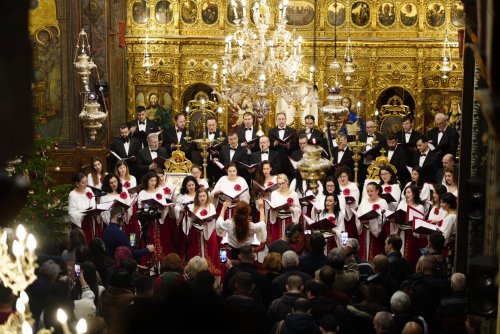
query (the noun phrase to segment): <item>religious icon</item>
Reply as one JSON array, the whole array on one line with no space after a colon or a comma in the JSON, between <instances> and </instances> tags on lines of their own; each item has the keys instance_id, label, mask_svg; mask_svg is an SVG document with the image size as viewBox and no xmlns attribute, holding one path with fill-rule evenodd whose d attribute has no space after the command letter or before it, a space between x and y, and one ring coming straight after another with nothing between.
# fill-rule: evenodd
<instances>
[{"instance_id":1,"label":"religious icon","mask_svg":"<svg viewBox=\"0 0 500 334\"><path fill-rule=\"evenodd\" d=\"M444 23L445 19L445 9L444 5L438 2L432 2L434 3L430 3L427 7L426 18L428 24L433 27L437 27L442 25Z\"/></svg>"},{"instance_id":2,"label":"religious icon","mask_svg":"<svg viewBox=\"0 0 500 334\"><path fill-rule=\"evenodd\" d=\"M150 11L147 2L135 2L132 7L132 12L133 20L137 23L141 24L146 23L149 21L150 15Z\"/></svg>"},{"instance_id":3,"label":"religious icon","mask_svg":"<svg viewBox=\"0 0 500 334\"><path fill-rule=\"evenodd\" d=\"M190 0L186 1L183 1L182 8L182 21L187 24L191 24L195 22L197 18L197 12L198 10L197 5L194 1Z\"/></svg>"},{"instance_id":4,"label":"religious icon","mask_svg":"<svg viewBox=\"0 0 500 334\"><path fill-rule=\"evenodd\" d=\"M315 12L314 5L309 2L305 1L291 1L288 6L286 13L287 24L295 26L304 26L309 24L313 22L315 17Z\"/></svg>"},{"instance_id":5,"label":"religious icon","mask_svg":"<svg viewBox=\"0 0 500 334\"><path fill-rule=\"evenodd\" d=\"M401 23L405 26L409 27L415 25L418 19L418 14L416 5L412 3L404 3L401 7L400 13L400 17Z\"/></svg>"},{"instance_id":6,"label":"religious icon","mask_svg":"<svg viewBox=\"0 0 500 334\"><path fill-rule=\"evenodd\" d=\"M213 24L217 22L219 13L218 12L218 7L216 3L212 1L206 1L202 6L202 19L204 23L209 24Z\"/></svg>"},{"instance_id":7,"label":"religious icon","mask_svg":"<svg viewBox=\"0 0 500 334\"><path fill-rule=\"evenodd\" d=\"M456 2L452 5L451 10L451 22L454 26L458 27L462 27L465 26L465 20L464 5L460 2Z\"/></svg>"},{"instance_id":8,"label":"religious icon","mask_svg":"<svg viewBox=\"0 0 500 334\"><path fill-rule=\"evenodd\" d=\"M346 9L344 4L340 2L333 2L328 8L328 16L327 14L328 23L333 26L340 26L345 22L346 16Z\"/></svg>"},{"instance_id":9,"label":"religious icon","mask_svg":"<svg viewBox=\"0 0 500 334\"><path fill-rule=\"evenodd\" d=\"M235 19L241 19L242 17L242 7L241 2L237 1L234 2L235 6L233 8L232 1L228 1L227 8L226 13L227 11L227 21L232 24L235 24Z\"/></svg>"},{"instance_id":10,"label":"religious icon","mask_svg":"<svg viewBox=\"0 0 500 334\"><path fill-rule=\"evenodd\" d=\"M173 19L173 12L172 5L170 1L160 1L156 4L155 9L155 16L157 21L162 24L166 24L170 23Z\"/></svg>"},{"instance_id":11,"label":"religious icon","mask_svg":"<svg viewBox=\"0 0 500 334\"><path fill-rule=\"evenodd\" d=\"M351 19L354 24L358 26L363 26L367 25L370 20L370 8L368 4L366 2L362 1L358 1L354 3L353 2L351 9Z\"/></svg>"},{"instance_id":12,"label":"religious icon","mask_svg":"<svg viewBox=\"0 0 500 334\"><path fill-rule=\"evenodd\" d=\"M378 16L380 24L384 26L390 26L394 24L396 15L395 12L395 8L394 4L387 2L380 4L379 7Z\"/></svg>"}]
</instances>

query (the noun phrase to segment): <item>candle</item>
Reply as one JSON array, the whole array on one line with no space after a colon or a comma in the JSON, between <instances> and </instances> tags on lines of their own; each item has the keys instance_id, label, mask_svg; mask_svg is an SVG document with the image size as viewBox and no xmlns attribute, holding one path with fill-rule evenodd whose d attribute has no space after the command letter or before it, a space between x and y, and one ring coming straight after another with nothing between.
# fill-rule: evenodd
<instances>
[{"instance_id":1,"label":"candle","mask_svg":"<svg viewBox=\"0 0 500 334\"><path fill-rule=\"evenodd\" d=\"M236 6L236 4L234 0L231 0L231 4L233 8L234 20L238 19L237 11Z\"/></svg>"},{"instance_id":2,"label":"candle","mask_svg":"<svg viewBox=\"0 0 500 334\"><path fill-rule=\"evenodd\" d=\"M297 54L297 45L298 43L296 39L293 43L293 56L295 57Z\"/></svg>"},{"instance_id":3,"label":"candle","mask_svg":"<svg viewBox=\"0 0 500 334\"><path fill-rule=\"evenodd\" d=\"M299 36L298 39L298 52L300 56L301 53L301 47L302 41L303 41L301 36Z\"/></svg>"},{"instance_id":4,"label":"candle","mask_svg":"<svg viewBox=\"0 0 500 334\"><path fill-rule=\"evenodd\" d=\"M246 17L246 0L241 0L242 8L242 18L245 19Z\"/></svg>"},{"instance_id":5,"label":"candle","mask_svg":"<svg viewBox=\"0 0 500 334\"><path fill-rule=\"evenodd\" d=\"M217 77L217 72L218 66L217 64L213 64L213 80L215 81Z\"/></svg>"},{"instance_id":6,"label":"candle","mask_svg":"<svg viewBox=\"0 0 500 334\"><path fill-rule=\"evenodd\" d=\"M279 4L279 14L278 21L281 21L282 19L282 14L283 6L281 2Z\"/></svg>"},{"instance_id":7,"label":"candle","mask_svg":"<svg viewBox=\"0 0 500 334\"><path fill-rule=\"evenodd\" d=\"M313 80L313 74L315 70L315 69L313 65L311 65L309 70L310 72L309 81L312 82Z\"/></svg>"},{"instance_id":8,"label":"candle","mask_svg":"<svg viewBox=\"0 0 500 334\"><path fill-rule=\"evenodd\" d=\"M359 114L361 103L359 100L357 103L357 111Z\"/></svg>"},{"instance_id":9,"label":"candle","mask_svg":"<svg viewBox=\"0 0 500 334\"><path fill-rule=\"evenodd\" d=\"M274 44L272 40L271 39L268 43L270 48L270 58L273 59L274 59L275 53L274 48Z\"/></svg>"}]
</instances>

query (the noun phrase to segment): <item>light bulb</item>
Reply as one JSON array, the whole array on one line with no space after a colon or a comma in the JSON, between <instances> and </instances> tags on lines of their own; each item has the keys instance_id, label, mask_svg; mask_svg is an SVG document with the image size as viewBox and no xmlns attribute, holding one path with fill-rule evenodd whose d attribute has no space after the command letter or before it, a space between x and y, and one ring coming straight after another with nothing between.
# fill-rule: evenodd
<instances>
[{"instance_id":1,"label":"light bulb","mask_svg":"<svg viewBox=\"0 0 500 334\"><path fill-rule=\"evenodd\" d=\"M67 315L64 311L63 309L59 308L57 310L57 315L56 313L57 319L58 321L63 324L67 322Z\"/></svg>"},{"instance_id":2,"label":"light bulb","mask_svg":"<svg viewBox=\"0 0 500 334\"><path fill-rule=\"evenodd\" d=\"M76 326L76 330L77 334L80 334L87 333L87 323L85 319L83 318L81 318L78 322Z\"/></svg>"},{"instance_id":3,"label":"light bulb","mask_svg":"<svg viewBox=\"0 0 500 334\"><path fill-rule=\"evenodd\" d=\"M36 248L37 244L35 237L34 238L33 234L29 234L27 240L27 246L28 250L32 251Z\"/></svg>"},{"instance_id":4,"label":"light bulb","mask_svg":"<svg viewBox=\"0 0 500 334\"><path fill-rule=\"evenodd\" d=\"M26 230L22 224L19 224L16 230L16 235L19 241L22 242L26 237Z\"/></svg>"}]
</instances>

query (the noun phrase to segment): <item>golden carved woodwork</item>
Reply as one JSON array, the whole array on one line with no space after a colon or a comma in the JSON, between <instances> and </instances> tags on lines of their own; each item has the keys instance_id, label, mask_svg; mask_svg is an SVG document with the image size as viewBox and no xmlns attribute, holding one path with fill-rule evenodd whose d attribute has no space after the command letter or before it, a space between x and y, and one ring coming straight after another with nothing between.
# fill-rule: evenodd
<instances>
[{"instance_id":1,"label":"golden carved woodwork","mask_svg":"<svg viewBox=\"0 0 500 334\"><path fill-rule=\"evenodd\" d=\"M399 87L409 92L415 101L415 126L423 131L433 125L433 120L426 113L428 96L437 94L444 101L450 93L456 94L461 88L463 83L462 61L459 55L457 37L460 9L453 0L410 0L402 2L384 1L364 1L369 5L370 17L364 26L355 25L352 19L360 10L354 2L338 0L338 5L343 6L344 20L337 28L337 54L342 63L349 27L356 69L350 82L345 82L343 73L338 76L343 85L342 95L353 96L353 107L359 100L362 105L360 110L366 119L373 118L379 95L388 88ZM220 64L224 49L224 37L234 31L234 24L228 19L228 1L218 0L169 1L168 23L162 24L155 15L155 10L160 0L151 0L145 3L149 11L149 21L140 24L134 20L134 4L142 2L138 0L129 0L127 10L126 56L128 63L128 119L134 118L135 85L164 85L171 88L174 114L185 109L183 96L192 86L202 83L208 86L212 81L214 63ZM308 67L315 62L317 70L315 75L321 104L326 103L325 83L334 84L335 75L329 66L333 59L333 26L331 20L334 0L289 0L289 23L300 16L290 15L292 6L300 11L301 6L310 11L316 3L315 21L299 25L289 25L289 30L304 38L303 49L304 59L300 74L303 81L309 79ZM449 81L443 82L440 71L443 43L446 28L452 43L452 70ZM146 74L143 66L146 35L148 35L148 48L153 65L150 76ZM271 10L271 26L274 30L278 0L269 1ZM275 101L271 101L273 105L266 120L269 125L274 125ZM228 105L224 107L225 131L228 125ZM216 21L210 24L205 22L216 17Z\"/></svg>"},{"instance_id":2,"label":"golden carved woodwork","mask_svg":"<svg viewBox=\"0 0 500 334\"><path fill-rule=\"evenodd\" d=\"M191 173L192 163L190 160L185 157L185 153L178 147L172 154L171 158L167 159L164 164L166 174L167 173Z\"/></svg>"},{"instance_id":3,"label":"golden carved woodwork","mask_svg":"<svg viewBox=\"0 0 500 334\"><path fill-rule=\"evenodd\" d=\"M391 169L396 175L397 171L397 170L395 166L391 164L386 156L381 153L381 155L376 158L374 163L373 163L369 166L367 170L368 174L367 175L367 179L371 179L380 180L380 169L383 167L387 167Z\"/></svg>"}]
</instances>

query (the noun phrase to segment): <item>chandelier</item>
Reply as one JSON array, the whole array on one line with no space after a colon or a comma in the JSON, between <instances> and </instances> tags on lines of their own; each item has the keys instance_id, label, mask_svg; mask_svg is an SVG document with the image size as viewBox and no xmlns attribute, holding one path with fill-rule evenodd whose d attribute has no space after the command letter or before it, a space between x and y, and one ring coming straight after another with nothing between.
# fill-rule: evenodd
<instances>
[{"instance_id":1,"label":"chandelier","mask_svg":"<svg viewBox=\"0 0 500 334\"><path fill-rule=\"evenodd\" d=\"M344 57L344 63L342 66L337 57L337 24L334 25L334 58L331 64L330 63L330 68L334 70L336 77L336 81L338 78L338 74L341 69L344 75L347 82L350 82L352 78L352 75L355 71L354 56L352 48L351 38L350 33L350 26L348 21L348 35ZM336 16L338 11L334 10L334 22L337 23L337 19ZM337 1L335 1L334 8L337 8Z\"/></svg>"},{"instance_id":2,"label":"chandelier","mask_svg":"<svg viewBox=\"0 0 500 334\"><path fill-rule=\"evenodd\" d=\"M83 108L79 115L79 118L83 125L84 129L88 131L89 137L93 142L96 138L97 131L101 129L103 123L107 116L107 110L103 92L104 88L100 85L101 81L97 70L97 66L93 61L91 55L91 47L86 33L83 28L79 34L74 61L74 65L76 72L81 78L83 89L82 93L84 96ZM93 70L96 70L97 77L99 85L99 91L101 94L105 112L100 111L100 105L98 101L98 97L96 93L90 91L89 80L90 82L90 76Z\"/></svg>"},{"instance_id":3,"label":"chandelier","mask_svg":"<svg viewBox=\"0 0 500 334\"><path fill-rule=\"evenodd\" d=\"M448 30L446 29L444 42L443 44L441 69L440 70L442 74L441 78L442 78L443 82L445 82L449 79L449 75L452 69L451 60L451 44L448 38Z\"/></svg>"}]
</instances>

